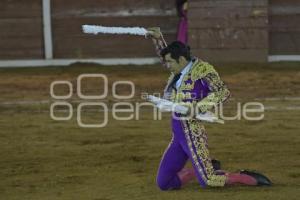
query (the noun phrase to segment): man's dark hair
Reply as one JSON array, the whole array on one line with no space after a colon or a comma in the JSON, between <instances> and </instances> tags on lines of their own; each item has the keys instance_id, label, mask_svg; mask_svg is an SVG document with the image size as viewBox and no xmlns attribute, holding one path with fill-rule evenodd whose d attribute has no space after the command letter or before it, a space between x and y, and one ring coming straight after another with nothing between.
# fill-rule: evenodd
<instances>
[{"instance_id":1,"label":"man's dark hair","mask_svg":"<svg viewBox=\"0 0 300 200\"><path fill-rule=\"evenodd\" d=\"M164 59L166 55L170 53L171 58L175 59L178 63L179 59L179 57L182 56L188 61L192 60L191 59L190 47L179 41L175 41L170 44L160 52L160 54Z\"/></svg>"}]
</instances>

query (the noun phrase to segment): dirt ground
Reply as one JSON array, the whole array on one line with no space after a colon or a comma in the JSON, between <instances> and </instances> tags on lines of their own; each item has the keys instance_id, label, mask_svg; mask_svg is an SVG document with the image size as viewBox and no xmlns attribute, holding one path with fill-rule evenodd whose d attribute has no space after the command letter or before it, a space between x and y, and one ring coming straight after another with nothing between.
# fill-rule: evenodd
<instances>
[{"instance_id":1,"label":"dirt ground","mask_svg":"<svg viewBox=\"0 0 300 200\"><path fill-rule=\"evenodd\" d=\"M222 168L231 171L242 169L255 169L266 174L275 184L271 187L241 187L211 188L203 189L194 181L178 191L161 192L156 185L155 178L160 159L171 138L169 114L164 114L162 120L153 120L152 110L142 109L140 120L120 121L113 119L111 112L108 113L108 125L103 128L80 128L76 120L76 108L80 102L86 102L77 96L77 77L81 74L105 74L109 80L108 97L103 100L96 100L96 102L106 102L110 107L117 101L112 95L111 89L114 81L133 81L136 89L134 97L126 102L142 102L141 94L145 92L152 93L161 92L169 73L159 66L100 66L89 64L78 64L67 67L0 69L0 199L7 200L19 199L40 200L103 200L126 199L146 200L153 199L163 200L202 199L221 200L286 199L300 199L300 137L299 133L300 123L300 63L275 63L271 64L252 64L216 65L217 70L232 92L231 99L225 107L226 116L235 116L238 103L244 104L251 101L261 102L265 106L264 119L259 121L236 120L226 121L225 125L213 124L206 124L208 134L211 156L222 161ZM56 121L50 118L50 105L57 101L50 96L51 81L66 80L73 84L73 96L65 101L70 103L74 109L74 116L69 121ZM100 79L90 79L83 82L82 89L86 95L98 94L102 92ZM98 110L86 110L83 119L85 123L95 123L104 118ZM66 86L56 86L54 94L63 95L69 93ZM128 87L123 85L117 91L119 95L129 95ZM57 116L67 116L62 107L58 112Z\"/></svg>"}]
</instances>

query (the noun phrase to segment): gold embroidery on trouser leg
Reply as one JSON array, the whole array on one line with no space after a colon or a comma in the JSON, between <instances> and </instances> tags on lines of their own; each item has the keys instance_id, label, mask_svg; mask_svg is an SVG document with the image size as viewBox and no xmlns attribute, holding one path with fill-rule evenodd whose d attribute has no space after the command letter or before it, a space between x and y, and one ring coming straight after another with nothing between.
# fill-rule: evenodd
<instances>
[{"instance_id":1,"label":"gold embroidery on trouser leg","mask_svg":"<svg viewBox=\"0 0 300 200\"><path fill-rule=\"evenodd\" d=\"M216 175L213 168L209 154L207 143L207 137L206 132L203 125L196 121L196 120L192 119L187 122L184 122L186 128L188 122L191 132L191 137L189 137L189 132L188 128L185 132L186 134L187 141L191 143L189 146L190 150L194 153L195 158L193 158L194 162L196 159L199 164L197 157L201 159L206 175L207 173L207 178L203 179L207 181L207 185L212 186L225 186L226 176L222 175ZM205 176L203 171L200 167L201 171L200 175ZM194 152L193 147L192 149L193 144L195 146L196 152Z\"/></svg>"},{"instance_id":2,"label":"gold embroidery on trouser leg","mask_svg":"<svg viewBox=\"0 0 300 200\"><path fill-rule=\"evenodd\" d=\"M184 129L185 136L188 146L189 149L194 163L195 163L196 169L197 169L199 174L200 174L203 181L207 184L207 179L198 160L198 158L196 154L193 149L193 144L189 135L189 132L188 127L186 123L187 123L186 121L182 121L182 122Z\"/></svg>"}]
</instances>

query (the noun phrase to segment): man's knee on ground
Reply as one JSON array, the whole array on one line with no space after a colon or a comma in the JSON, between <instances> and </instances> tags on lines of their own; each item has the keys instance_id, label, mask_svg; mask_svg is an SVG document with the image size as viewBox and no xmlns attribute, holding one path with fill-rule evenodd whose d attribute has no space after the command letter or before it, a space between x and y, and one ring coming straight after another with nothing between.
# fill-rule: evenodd
<instances>
[{"instance_id":1,"label":"man's knee on ground","mask_svg":"<svg viewBox=\"0 0 300 200\"><path fill-rule=\"evenodd\" d=\"M171 183L170 185L170 180L167 180L157 179L157 186L158 186L160 190L164 191L171 190L179 189L181 187L176 188L172 187Z\"/></svg>"},{"instance_id":2,"label":"man's knee on ground","mask_svg":"<svg viewBox=\"0 0 300 200\"><path fill-rule=\"evenodd\" d=\"M157 181L157 186L158 186L160 190L165 191L169 190L170 188L169 181L161 180L162 179L157 179L156 183Z\"/></svg>"},{"instance_id":3,"label":"man's knee on ground","mask_svg":"<svg viewBox=\"0 0 300 200\"><path fill-rule=\"evenodd\" d=\"M157 187L158 186L160 190L165 191L166 191L170 189L169 185L160 183L157 183Z\"/></svg>"}]
</instances>

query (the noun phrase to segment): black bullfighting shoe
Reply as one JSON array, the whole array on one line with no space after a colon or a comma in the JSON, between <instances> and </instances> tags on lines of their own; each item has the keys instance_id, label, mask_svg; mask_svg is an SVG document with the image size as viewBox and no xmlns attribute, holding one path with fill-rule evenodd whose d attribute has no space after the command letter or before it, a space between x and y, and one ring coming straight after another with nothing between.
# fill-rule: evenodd
<instances>
[{"instance_id":1,"label":"black bullfighting shoe","mask_svg":"<svg viewBox=\"0 0 300 200\"><path fill-rule=\"evenodd\" d=\"M271 186L272 184L272 182L264 175L260 173L252 171L246 170L242 170L241 169L240 174L245 174L250 176L256 179L258 187L259 186Z\"/></svg>"},{"instance_id":2,"label":"black bullfighting shoe","mask_svg":"<svg viewBox=\"0 0 300 200\"><path fill-rule=\"evenodd\" d=\"M213 159L211 160L214 170L216 171L221 169L221 162L219 160Z\"/></svg>"}]
</instances>

